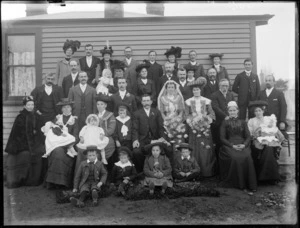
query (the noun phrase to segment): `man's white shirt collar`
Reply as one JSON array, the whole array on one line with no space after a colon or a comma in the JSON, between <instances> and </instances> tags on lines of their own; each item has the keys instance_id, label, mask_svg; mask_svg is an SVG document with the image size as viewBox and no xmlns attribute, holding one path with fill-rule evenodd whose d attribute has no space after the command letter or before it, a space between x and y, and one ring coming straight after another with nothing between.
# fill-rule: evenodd
<instances>
[{"instance_id":1,"label":"man's white shirt collar","mask_svg":"<svg viewBox=\"0 0 300 228\"><path fill-rule=\"evenodd\" d=\"M150 110L152 109L148 109L148 110L144 108L145 111L148 117L150 116Z\"/></svg>"},{"instance_id":2,"label":"man's white shirt collar","mask_svg":"<svg viewBox=\"0 0 300 228\"><path fill-rule=\"evenodd\" d=\"M194 64L195 66L197 62L195 60L194 62L190 61L190 64L194 66Z\"/></svg>"},{"instance_id":3,"label":"man's white shirt collar","mask_svg":"<svg viewBox=\"0 0 300 228\"><path fill-rule=\"evenodd\" d=\"M45 84L45 93L46 91L47 95L50 95L52 92L52 88L54 87L50 86L49 86Z\"/></svg>"},{"instance_id":4,"label":"man's white shirt collar","mask_svg":"<svg viewBox=\"0 0 300 228\"><path fill-rule=\"evenodd\" d=\"M187 160L190 160L190 154L187 158ZM184 160L184 158L185 157L181 156L181 159Z\"/></svg>"},{"instance_id":5,"label":"man's white shirt collar","mask_svg":"<svg viewBox=\"0 0 300 228\"><path fill-rule=\"evenodd\" d=\"M187 81L186 80L182 81L179 80L179 81L182 86L183 87L184 87Z\"/></svg>"},{"instance_id":6,"label":"man's white shirt collar","mask_svg":"<svg viewBox=\"0 0 300 228\"><path fill-rule=\"evenodd\" d=\"M151 64L154 64L156 62L154 61L150 61Z\"/></svg>"},{"instance_id":7,"label":"man's white shirt collar","mask_svg":"<svg viewBox=\"0 0 300 228\"><path fill-rule=\"evenodd\" d=\"M130 59L126 58L126 61L129 66L132 60L132 58L128 58Z\"/></svg>"},{"instance_id":8,"label":"man's white shirt collar","mask_svg":"<svg viewBox=\"0 0 300 228\"><path fill-rule=\"evenodd\" d=\"M94 162L95 165L98 160L97 157ZM90 162L88 158L87 161L88 164Z\"/></svg>"},{"instance_id":9,"label":"man's white shirt collar","mask_svg":"<svg viewBox=\"0 0 300 228\"><path fill-rule=\"evenodd\" d=\"M80 87L83 93L85 92L87 85L87 84L82 85L80 82Z\"/></svg>"},{"instance_id":10,"label":"man's white shirt collar","mask_svg":"<svg viewBox=\"0 0 300 228\"><path fill-rule=\"evenodd\" d=\"M269 89L267 87L266 89L266 93L267 97L270 95L274 87L273 87Z\"/></svg>"},{"instance_id":11,"label":"man's white shirt collar","mask_svg":"<svg viewBox=\"0 0 300 228\"><path fill-rule=\"evenodd\" d=\"M250 76L251 75L251 71L249 71L245 70L247 76Z\"/></svg>"},{"instance_id":12,"label":"man's white shirt collar","mask_svg":"<svg viewBox=\"0 0 300 228\"><path fill-rule=\"evenodd\" d=\"M120 95L123 100L125 96L126 94L126 89L125 91L121 91L119 90Z\"/></svg>"}]
</instances>

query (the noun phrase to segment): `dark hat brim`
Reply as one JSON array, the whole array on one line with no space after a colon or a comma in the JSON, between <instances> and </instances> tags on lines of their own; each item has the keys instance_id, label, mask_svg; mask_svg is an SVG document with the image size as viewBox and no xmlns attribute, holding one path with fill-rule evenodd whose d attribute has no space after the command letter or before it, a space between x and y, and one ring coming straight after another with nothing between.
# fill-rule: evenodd
<instances>
[{"instance_id":1,"label":"dark hat brim","mask_svg":"<svg viewBox=\"0 0 300 228\"><path fill-rule=\"evenodd\" d=\"M182 144L181 144L175 148L179 149L178 150L185 148L185 149L189 149L190 151L194 150L187 144L188 145Z\"/></svg>"},{"instance_id":2,"label":"dark hat brim","mask_svg":"<svg viewBox=\"0 0 300 228\"><path fill-rule=\"evenodd\" d=\"M161 154L162 152L163 154L165 149L166 151L166 144L162 142L154 142L156 143L149 144L145 146L144 145L144 149L147 153L151 154L152 147L155 146L160 146L160 147L162 150Z\"/></svg>"},{"instance_id":3,"label":"dark hat brim","mask_svg":"<svg viewBox=\"0 0 300 228\"><path fill-rule=\"evenodd\" d=\"M75 103L72 101L61 101L59 102L55 105L60 106L71 105L71 106Z\"/></svg>"},{"instance_id":4,"label":"dark hat brim","mask_svg":"<svg viewBox=\"0 0 300 228\"><path fill-rule=\"evenodd\" d=\"M111 102L111 98L108 96L102 94L98 94L96 98L96 102L101 101L107 103Z\"/></svg>"},{"instance_id":5,"label":"dark hat brim","mask_svg":"<svg viewBox=\"0 0 300 228\"><path fill-rule=\"evenodd\" d=\"M218 57L222 58L224 54L220 53L212 53L214 54L210 54L209 56L212 60L214 57Z\"/></svg>"},{"instance_id":6,"label":"dark hat brim","mask_svg":"<svg viewBox=\"0 0 300 228\"><path fill-rule=\"evenodd\" d=\"M147 63L143 63L139 65L136 67L136 72L138 73L144 68L146 68L148 71L148 69L150 66L151 65Z\"/></svg>"},{"instance_id":7,"label":"dark hat brim","mask_svg":"<svg viewBox=\"0 0 300 228\"><path fill-rule=\"evenodd\" d=\"M117 107L117 109L118 111L120 107L126 107L127 110L130 111L130 107L127 103L123 102L121 103L119 103Z\"/></svg>"},{"instance_id":8,"label":"dark hat brim","mask_svg":"<svg viewBox=\"0 0 300 228\"><path fill-rule=\"evenodd\" d=\"M164 54L164 55L168 57L170 55L175 55L176 58L180 58L181 57L181 53L182 49L181 47L176 47L176 48L173 46L171 46L171 48L167 50Z\"/></svg>"},{"instance_id":9,"label":"dark hat brim","mask_svg":"<svg viewBox=\"0 0 300 228\"><path fill-rule=\"evenodd\" d=\"M250 108L259 107L268 106L268 103L266 101L260 100L256 100L258 101L250 101L248 107Z\"/></svg>"},{"instance_id":10,"label":"dark hat brim","mask_svg":"<svg viewBox=\"0 0 300 228\"><path fill-rule=\"evenodd\" d=\"M193 81L188 83L187 86L191 87L189 88L198 87L203 88L207 83L207 82L206 78L202 77L201 77L197 78L197 79Z\"/></svg>"},{"instance_id":11,"label":"dark hat brim","mask_svg":"<svg viewBox=\"0 0 300 228\"><path fill-rule=\"evenodd\" d=\"M101 150L100 150L95 146L89 146L91 147L87 147L83 152L84 155L87 155L87 152L90 151L96 151L98 153L99 152L100 154Z\"/></svg>"},{"instance_id":12,"label":"dark hat brim","mask_svg":"<svg viewBox=\"0 0 300 228\"><path fill-rule=\"evenodd\" d=\"M125 153L130 157L132 157L132 152L129 148L125 146L121 146L118 151L118 155L120 155L122 152Z\"/></svg>"}]
</instances>

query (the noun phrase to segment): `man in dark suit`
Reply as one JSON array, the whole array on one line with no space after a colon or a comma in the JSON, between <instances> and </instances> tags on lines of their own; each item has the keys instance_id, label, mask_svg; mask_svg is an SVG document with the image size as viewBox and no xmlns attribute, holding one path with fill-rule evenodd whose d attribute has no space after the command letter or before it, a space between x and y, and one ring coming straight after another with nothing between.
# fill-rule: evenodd
<instances>
[{"instance_id":1,"label":"man in dark suit","mask_svg":"<svg viewBox=\"0 0 300 228\"><path fill-rule=\"evenodd\" d=\"M187 86L188 82L187 84L186 76L187 77L186 69L182 68L179 68L177 72L178 82L180 87L179 88L181 92L184 99L184 101L194 96L193 95L193 94L190 86Z\"/></svg>"},{"instance_id":2,"label":"man in dark suit","mask_svg":"<svg viewBox=\"0 0 300 228\"><path fill-rule=\"evenodd\" d=\"M151 107L152 103L151 96L149 95L142 95L142 103L143 107L135 112L133 116L133 126L135 134L133 136L133 161L135 165L138 172L142 172L143 168L144 160L144 155L146 155L146 151L144 150L144 146L150 144L151 140L155 140L159 139L164 140L164 132L163 121L162 116L159 110Z\"/></svg>"},{"instance_id":3,"label":"man in dark suit","mask_svg":"<svg viewBox=\"0 0 300 228\"><path fill-rule=\"evenodd\" d=\"M69 99L75 102L73 107L72 114L78 117L78 122L79 132L86 123L86 119L89 114L96 113L96 90L92 87L87 84L88 77L86 72L80 72L79 75L79 79L80 83L74 87L70 88L68 96Z\"/></svg>"},{"instance_id":4,"label":"man in dark suit","mask_svg":"<svg viewBox=\"0 0 300 228\"><path fill-rule=\"evenodd\" d=\"M159 81L160 79L163 75L163 69L162 65L158 64L156 61L156 55L157 57L156 51L152 50L151 49L148 53L149 60L150 66L148 69L148 75L147 77L153 81L154 83L155 81L155 88L159 88ZM158 94L157 92L157 96L158 98Z\"/></svg>"},{"instance_id":5,"label":"man in dark suit","mask_svg":"<svg viewBox=\"0 0 300 228\"><path fill-rule=\"evenodd\" d=\"M253 73L252 71L253 63L251 59L245 59L244 62L245 71L237 75L234 81L234 83L232 87L232 91L238 94L239 117L239 118L244 120L246 119L247 111L248 106L250 101L258 100L258 96L260 91L260 83L257 74ZM248 111L248 119L253 118L254 114L249 112L249 109Z\"/></svg>"},{"instance_id":6,"label":"man in dark suit","mask_svg":"<svg viewBox=\"0 0 300 228\"><path fill-rule=\"evenodd\" d=\"M217 74L217 70L214 68L209 68L207 74L207 83L203 89L202 94L202 96L207 97L205 98L211 99L211 95L215 92L219 90L218 82L217 82L216 78Z\"/></svg>"},{"instance_id":7,"label":"man in dark suit","mask_svg":"<svg viewBox=\"0 0 300 228\"><path fill-rule=\"evenodd\" d=\"M138 61L134 60L132 57L133 52L131 47L127 47L124 49L124 53L125 57L123 61L125 65L125 70L124 75L126 79L128 84L128 88L127 88L129 92L133 93L137 85L137 75L136 68L139 64Z\"/></svg>"},{"instance_id":8,"label":"man in dark suit","mask_svg":"<svg viewBox=\"0 0 300 228\"><path fill-rule=\"evenodd\" d=\"M157 91L156 91L159 96L159 94L166 81L171 80L173 80L177 82L178 80L177 76L173 74L174 69L172 64L169 64L168 61L165 65L165 73L166 71L165 75L162 76L159 80L159 85Z\"/></svg>"},{"instance_id":9,"label":"man in dark suit","mask_svg":"<svg viewBox=\"0 0 300 228\"><path fill-rule=\"evenodd\" d=\"M233 93L228 91L230 83L227 79L221 79L219 83L219 90L213 93L211 96L212 103L212 107L215 113L216 117L216 121L212 124L211 129L214 142L216 145L216 153L218 159L218 153L220 146L220 127L223 120L226 119L226 121L229 117L227 109L227 105L230 101L234 101L234 95Z\"/></svg>"},{"instance_id":10,"label":"man in dark suit","mask_svg":"<svg viewBox=\"0 0 300 228\"><path fill-rule=\"evenodd\" d=\"M69 64L71 68L71 74L65 77L64 78L62 82L62 86L64 97L67 98L68 96L69 90L70 88L75 86L79 84L78 73L78 64L76 60L70 60Z\"/></svg>"},{"instance_id":11,"label":"man in dark suit","mask_svg":"<svg viewBox=\"0 0 300 228\"><path fill-rule=\"evenodd\" d=\"M95 88L97 85L99 79L100 65L100 59L96 57L92 56L93 52L93 47L91 44L87 44L85 47L86 56L79 59L81 72L82 71L83 71L87 73L88 80L87 83L91 86Z\"/></svg>"},{"instance_id":12,"label":"man in dark suit","mask_svg":"<svg viewBox=\"0 0 300 228\"><path fill-rule=\"evenodd\" d=\"M275 83L275 79L273 75L270 75L265 78L266 88L266 89L260 92L259 95L259 100L262 100L267 101L268 104L267 109L265 114L268 115L274 114L276 116L278 128L282 131L286 130L287 125L286 120L287 110L287 106L285 98L283 92L280 91L274 88Z\"/></svg>"},{"instance_id":13,"label":"man in dark suit","mask_svg":"<svg viewBox=\"0 0 300 228\"><path fill-rule=\"evenodd\" d=\"M61 87L53 84L55 79L55 75L54 73L50 73L46 75L45 80L45 84L41 86L37 86L31 93L31 96L33 96L35 103L35 108L36 112L38 115L37 124L37 128L40 130L44 126L46 122L54 120L57 114L61 113L60 107L55 105L62 100L60 99L63 98L63 91Z\"/></svg>"},{"instance_id":14,"label":"man in dark suit","mask_svg":"<svg viewBox=\"0 0 300 228\"><path fill-rule=\"evenodd\" d=\"M189 52L189 56L190 60L188 64L186 64L184 68L189 68L194 67L196 68L194 78L195 76L195 80L196 79L201 76L205 77L205 73L203 65L196 61L197 57L197 54L195 50L192 50Z\"/></svg>"},{"instance_id":15,"label":"man in dark suit","mask_svg":"<svg viewBox=\"0 0 300 228\"><path fill-rule=\"evenodd\" d=\"M126 89L127 87L127 83L125 78L124 77L120 78L121 77L117 78L117 83L119 90L118 92L114 94L110 97L112 102L114 114L116 116L118 116L118 108L120 104L125 103L128 105L129 109L129 110L131 114L137 110L137 106L135 96L127 91Z\"/></svg>"}]
</instances>

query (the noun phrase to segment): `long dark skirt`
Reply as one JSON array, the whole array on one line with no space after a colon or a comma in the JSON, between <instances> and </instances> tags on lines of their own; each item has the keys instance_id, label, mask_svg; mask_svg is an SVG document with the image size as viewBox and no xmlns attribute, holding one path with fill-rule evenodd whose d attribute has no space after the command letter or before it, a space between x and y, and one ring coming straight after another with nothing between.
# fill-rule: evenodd
<instances>
[{"instance_id":1,"label":"long dark skirt","mask_svg":"<svg viewBox=\"0 0 300 228\"><path fill-rule=\"evenodd\" d=\"M279 167L275 154L277 148L275 147L265 146L264 149L260 150L256 148L253 145L252 149L252 153L254 162L256 164L256 168L257 176L258 181L266 181L270 180L271 181L275 181L279 180Z\"/></svg>"},{"instance_id":2,"label":"long dark skirt","mask_svg":"<svg viewBox=\"0 0 300 228\"><path fill-rule=\"evenodd\" d=\"M66 186L68 188L72 188L72 186L74 166L75 159L66 154L67 148L59 147L52 151L51 155L48 158L48 170L46 180L46 182L54 184Z\"/></svg>"},{"instance_id":3,"label":"long dark skirt","mask_svg":"<svg viewBox=\"0 0 300 228\"><path fill-rule=\"evenodd\" d=\"M7 182L7 187L9 188L13 188L23 186L36 186L41 184L42 182L42 157L43 151L36 157L32 158L29 151L23 151L15 155L8 154L6 165L7 167L7 174L6 178Z\"/></svg>"},{"instance_id":4,"label":"long dark skirt","mask_svg":"<svg viewBox=\"0 0 300 228\"><path fill-rule=\"evenodd\" d=\"M251 154L251 151L249 147L245 147L243 151L238 151L234 149L227 146L222 146L220 149L219 156L220 172L220 176L224 184L229 187L233 187L242 189L246 189L246 188L255 190L257 187L256 173Z\"/></svg>"},{"instance_id":5,"label":"long dark skirt","mask_svg":"<svg viewBox=\"0 0 300 228\"><path fill-rule=\"evenodd\" d=\"M208 138L203 136L199 137L190 130L189 137L189 144L192 149L191 155L195 158L198 163L200 167L200 170L201 176L206 177L210 177L215 175L216 156L215 156L213 144L211 134L209 134Z\"/></svg>"}]
</instances>

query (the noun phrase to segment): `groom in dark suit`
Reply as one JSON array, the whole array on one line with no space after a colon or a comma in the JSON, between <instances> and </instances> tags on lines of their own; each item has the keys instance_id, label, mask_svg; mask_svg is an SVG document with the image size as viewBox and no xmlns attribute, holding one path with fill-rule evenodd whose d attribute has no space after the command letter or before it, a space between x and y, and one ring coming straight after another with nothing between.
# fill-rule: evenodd
<instances>
[{"instance_id":1,"label":"groom in dark suit","mask_svg":"<svg viewBox=\"0 0 300 228\"><path fill-rule=\"evenodd\" d=\"M286 120L287 110L287 106L285 98L283 92L280 91L275 88L274 87L275 83L275 79L273 75L270 75L265 78L266 88L266 89L260 92L259 96L259 100L262 100L267 101L268 104L267 109L265 114L268 115L274 114L276 116L278 128L282 131L286 130L287 125Z\"/></svg>"},{"instance_id":2,"label":"groom in dark suit","mask_svg":"<svg viewBox=\"0 0 300 228\"><path fill-rule=\"evenodd\" d=\"M217 74L217 70L214 68L209 68L207 74L207 83L201 92L202 96L207 97L205 98L211 99L211 95L215 92L219 90L219 87L217 79L216 81Z\"/></svg>"},{"instance_id":3,"label":"groom in dark suit","mask_svg":"<svg viewBox=\"0 0 300 228\"><path fill-rule=\"evenodd\" d=\"M133 161L135 165L138 172L142 172L143 170L144 159L144 155L147 155L145 149L144 151L144 146L150 144L151 140L164 139L164 134L163 119L161 114L159 110L151 107L152 103L151 96L149 95L142 95L142 103L143 107L135 112L133 117L133 126L135 134L133 136Z\"/></svg>"},{"instance_id":4,"label":"groom in dark suit","mask_svg":"<svg viewBox=\"0 0 300 228\"><path fill-rule=\"evenodd\" d=\"M246 119L247 109L248 106L250 101L258 100L258 96L260 91L260 84L259 80L258 75L252 72L253 63L251 59L245 59L244 62L245 71L237 75L234 81L234 83L232 87L232 91L238 94L239 117L239 118L244 120ZM254 114L248 111L248 119L252 118Z\"/></svg>"},{"instance_id":5,"label":"groom in dark suit","mask_svg":"<svg viewBox=\"0 0 300 228\"><path fill-rule=\"evenodd\" d=\"M119 89L119 91L110 97L112 102L114 114L116 116L118 116L118 108L121 103L125 103L128 104L129 108L129 110L131 114L137 110L137 106L135 96L127 91L127 82L125 77L120 77L118 78L117 79L117 85Z\"/></svg>"},{"instance_id":6,"label":"groom in dark suit","mask_svg":"<svg viewBox=\"0 0 300 228\"><path fill-rule=\"evenodd\" d=\"M100 59L92 55L93 53L93 47L91 44L87 44L85 47L86 56L79 59L80 65L80 69L85 72L87 73L88 79L87 83L91 86L95 88L97 85L99 79L100 63Z\"/></svg>"},{"instance_id":7,"label":"groom in dark suit","mask_svg":"<svg viewBox=\"0 0 300 228\"><path fill-rule=\"evenodd\" d=\"M190 86L187 86L188 83L186 79L187 75L186 70L185 68L179 68L177 72L177 73L179 88L185 101L190 98L193 97L193 94Z\"/></svg>"}]
</instances>

